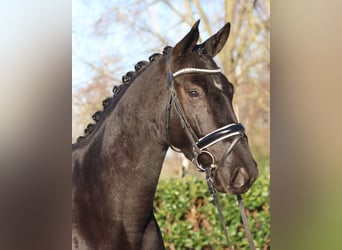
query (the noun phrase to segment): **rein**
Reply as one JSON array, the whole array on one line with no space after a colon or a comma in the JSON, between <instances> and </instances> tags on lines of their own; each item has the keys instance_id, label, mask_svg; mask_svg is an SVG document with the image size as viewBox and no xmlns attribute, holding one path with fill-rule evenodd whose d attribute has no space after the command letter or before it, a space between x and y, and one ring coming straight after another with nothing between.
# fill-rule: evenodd
<instances>
[{"instance_id":1,"label":"rein","mask_svg":"<svg viewBox=\"0 0 342 250\"><path fill-rule=\"evenodd\" d=\"M180 103L174 86L175 77L185 74L218 74L222 72L222 68L214 69L188 68L181 69L172 74L170 67L171 51L168 52L166 59L167 80L169 87L169 97L166 110L166 127L168 144L173 151L182 152L181 150L175 148L171 143L169 133L171 109L173 106L181 121L192 147L194 157L192 161L199 171L205 172L208 188L214 200L215 206L217 207L221 224L229 249L232 247L229 238L227 228L225 225L223 213L218 199L212 178L212 170L217 168L214 156L207 148L214 144L227 138L234 137L234 139L230 145L225 151L220 161L221 164L231 152L236 144L240 141L241 138L245 136L245 130L242 124L236 123L229 124L209 133L201 138L198 137L192 128L186 117L183 109ZM237 199L242 219L251 250L255 250L256 249L252 238L241 196L237 194ZM212 163L208 166L202 166L198 160L198 157L207 154L211 159Z\"/></svg>"}]
</instances>

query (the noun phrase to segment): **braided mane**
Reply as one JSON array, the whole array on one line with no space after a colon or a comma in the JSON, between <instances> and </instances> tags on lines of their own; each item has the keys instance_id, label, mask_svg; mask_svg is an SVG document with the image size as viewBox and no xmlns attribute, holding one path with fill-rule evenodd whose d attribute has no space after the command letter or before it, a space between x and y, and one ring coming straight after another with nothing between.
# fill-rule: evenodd
<instances>
[{"instance_id":1,"label":"braided mane","mask_svg":"<svg viewBox=\"0 0 342 250\"><path fill-rule=\"evenodd\" d=\"M101 121L109 109L114 109L119 101L126 91L130 85L140 74L142 72L152 63L163 56L167 54L172 47L171 46L167 46L163 49L163 53L155 53L149 56L149 61L140 61L136 63L134 67L135 71L129 71L124 75L122 77L122 85L115 85L112 90L114 96L106 98L102 101L103 109L102 111L97 111L92 115L92 119L96 122L88 124L84 131L84 135L77 138L75 145L82 141L88 135L92 133L97 123L97 122Z\"/></svg>"}]
</instances>

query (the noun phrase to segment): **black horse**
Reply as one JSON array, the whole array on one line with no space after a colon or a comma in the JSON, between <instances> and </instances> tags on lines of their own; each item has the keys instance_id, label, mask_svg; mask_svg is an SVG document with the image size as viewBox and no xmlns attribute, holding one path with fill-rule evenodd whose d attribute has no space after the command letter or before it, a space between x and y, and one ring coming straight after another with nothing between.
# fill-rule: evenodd
<instances>
[{"instance_id":1,"label":"black horse","mask_svg":"<svg viewBox=\"0 0 342 250\"><path fill-rule=\"evenodd\" d=\"M114 97L104 101L104 111L95 113L93 119L98 122L87 127L85 136L79 138L77 143L73 145L72 159L72 249L164 249L163 239L153 213L153 201L163 161L169 147L179 150L201 170L209 168L215 189L223 193L240 194L246 192L257 178L258 172L256 163L251 154L243 126L239 124L233 110L232 101L234 90L233 86L223 74L212 58L222 50L229 35L230 27L229 22L215 34L201 44L197 44L199 36L198 20L190 31L174 48L167 46L162 53L151 55L148 62L144 61L137 64L135 72L130 72L123 77L124 84L113 88Z\"/></svg>"}]
</instances>

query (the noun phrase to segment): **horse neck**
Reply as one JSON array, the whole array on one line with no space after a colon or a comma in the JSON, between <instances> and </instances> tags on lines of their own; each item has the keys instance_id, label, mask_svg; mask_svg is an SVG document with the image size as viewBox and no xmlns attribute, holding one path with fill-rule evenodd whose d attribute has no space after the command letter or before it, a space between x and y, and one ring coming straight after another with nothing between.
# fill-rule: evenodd
<instances>
[{"instance_id":1,"label":"horse neck","mask_svg":"<svg viewBox=\"0 0 342 250\"><path fill-rule=\"evenodd\" d=\"M165 145L165 124L167 97L167 90L166 77L162 65L156 62L148 68L138 77L134 81L111 114L107 119L103 133L103 146L109 160L115 169L119 168L123 171L140 177L149 176L149 180L153 179L156 186L167 148Z\"/></svg>"},{"instance_id":2,"label":"horse neck","mask_svg":"<svg viewBox=\"0 0 342 250\"><path fill-rule=\"evenodd\" d=\"M153 200L163 161L168 147L165 145L166 137L165 127L166 107L168 95L164 63L160 62L162 58L145 69L132 83L115 107L110 107L102 123L91 134L87 145L73 152L73 156L77 159L73 171L74 185L89 197L94 198L87 198L87 203L101 200L101 206L105 206L110 216L117 217L136 211L140 213L152 211ZM133 218L135 214L129 214L124 218Z\"/></svg>"}]
</instances>

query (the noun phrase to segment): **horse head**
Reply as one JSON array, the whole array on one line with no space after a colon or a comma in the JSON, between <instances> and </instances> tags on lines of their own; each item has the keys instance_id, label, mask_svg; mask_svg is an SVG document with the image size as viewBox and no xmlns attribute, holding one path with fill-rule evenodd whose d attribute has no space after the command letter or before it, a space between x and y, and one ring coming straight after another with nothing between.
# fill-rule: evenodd
<instances>
[{"instance_id":1,"label":"horse head","mask_svg":"<svg viewBox=\"0 0 342 250\"><path fill-rule=\"evenodd\" d=\"M215 188L222 193L240 194L246 192L254 182L258 175L257 165L249 149L248 140L243 127L238 121L234 111L232 103L234 92L234 86L221 71L213 59L223 48L228 38L230 30L230 23L226 24L215 34L201 44L197 44L199 38L198 21L184 38L176 44L174 48L170 49L167 56L167 75L170 93L168 130L170 146L179 148L188 159L192 160L199 169L204 171L206 168L210 168L210 172Z\"/></svg>"}]
</instances>

